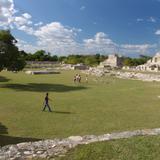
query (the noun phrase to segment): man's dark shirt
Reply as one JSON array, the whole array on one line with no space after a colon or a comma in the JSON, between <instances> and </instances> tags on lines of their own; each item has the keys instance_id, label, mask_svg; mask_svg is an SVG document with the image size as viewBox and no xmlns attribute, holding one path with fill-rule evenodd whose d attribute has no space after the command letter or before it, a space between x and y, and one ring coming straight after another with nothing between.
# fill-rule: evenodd
<instances>
[{"instance_id":1,"label":"man's dark shirt","mask_svg":"<svg viewBox=\"0 0 160 160\"><path fill-rule=\"evenodd\" d=\"M49 99L47 95L45 98L45 103L48 104Z\"/></svg>"}]
</instances>

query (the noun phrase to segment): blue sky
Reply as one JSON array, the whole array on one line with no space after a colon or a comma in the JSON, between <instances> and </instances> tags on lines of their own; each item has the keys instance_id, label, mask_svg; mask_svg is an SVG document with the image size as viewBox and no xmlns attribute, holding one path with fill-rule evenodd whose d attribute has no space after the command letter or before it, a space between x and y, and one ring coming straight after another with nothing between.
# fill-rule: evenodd
<instances>
[{"instance_id":1,"label":"blue sky","mask_svg":"<svg viewBox=\"0 0 160 160\"><path fill-rule=\"evenodd\" d=\"M152 55L159 51L160 47L160 0L0 0L0 28L10 28L13 34L18 40L18 47L28 52L34 52L39 49L43 49L57 55L78 54L93 54L98 53L107 54L118 53L129 56L137 56L140 54Z\"/></svg>"}]
</instances>

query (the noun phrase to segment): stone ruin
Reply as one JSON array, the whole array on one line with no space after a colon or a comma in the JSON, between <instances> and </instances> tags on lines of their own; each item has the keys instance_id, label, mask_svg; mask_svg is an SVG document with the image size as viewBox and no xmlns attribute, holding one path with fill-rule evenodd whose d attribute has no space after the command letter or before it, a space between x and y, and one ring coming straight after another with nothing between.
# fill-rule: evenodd
<instances>
[{"instance_id":1,"label":"stone ruin","mask_svg":"<svg viewBox=\"0 0 160 160\"><path fill-rule=\"evenodd\" d=\"M43 70L31 71L33 70L29 70L24 73L31 75L45 74L59 74L61 72L55 71Z\"/></svg>"},{"instance_id":2,"label":"stone ruin","mask_svg":"<svg viewBox=\"0 0 160 160\"><path fill-rule=\"evenodd\" d=\"M136 70L145 71L153 71L157 72L160 71L160 52L157 52L159 53L155 53L157 54L151 59L147 61L148 62L142 65L137 66L136 69Z\"/></svg>"},{"instance_id":3,"label":"stone ruin","mask_svg":"<svg viewBox=\"0 0 160 160\"><path fill-rule=\"evenodd\" d=\"M119 56L115 54L113 55L108 55L108 59L107 59L104 61L100 63L99 68L109 68L107 69L116 68L121 68L122 66L122 61L123 63L122 57Z\"/></svg>"}]
</instances>

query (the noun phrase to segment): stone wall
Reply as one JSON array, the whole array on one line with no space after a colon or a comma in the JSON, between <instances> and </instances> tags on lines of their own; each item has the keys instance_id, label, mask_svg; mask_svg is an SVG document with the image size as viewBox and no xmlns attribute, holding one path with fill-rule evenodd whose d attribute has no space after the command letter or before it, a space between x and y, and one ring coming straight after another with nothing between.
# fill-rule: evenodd
<instances>
[{"instance_id":1,"label":"stone wall","mask_svg":"<svg viewBox=\"0 0 160 160\"><path fill-rule=\"evenodd\" d=\"M68 138L64 139L44 140L45 141L32 142L22 143L15 145L11 145L5 146L0 148L0 160L20 160L42 158L47 159L51 159L55 157L56 156L64 156L66 152L80 144L87 144L95 142L107 141L112 140L126 138L128 138L136 136L144 136L159 135L160 133L160 127L155 129L138 130L134 131L128 131L116 133L106 134L98 136L93 135L81 136L72 136Z\"/></svg>"}]
</instances>

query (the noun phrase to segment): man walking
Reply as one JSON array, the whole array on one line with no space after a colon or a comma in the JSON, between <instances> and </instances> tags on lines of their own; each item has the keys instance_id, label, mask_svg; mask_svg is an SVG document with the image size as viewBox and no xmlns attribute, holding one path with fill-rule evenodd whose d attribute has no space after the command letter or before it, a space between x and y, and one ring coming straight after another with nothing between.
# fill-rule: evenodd
<instances>
[{"instance_id":1,"label":"man walking","mask_svg":"<svg viewBox=\"0 0 160 160\"><path fill-rule=\"evenodd\" d=\"M48 96L48 94L47 92L45 98L44 103L44 107L42 111L45 111L46 106L49 110L49 112L53 112L52 111L49 105L49 100L50 100Z\"/></svg>"}]
</instances>

